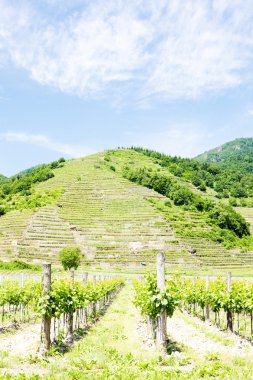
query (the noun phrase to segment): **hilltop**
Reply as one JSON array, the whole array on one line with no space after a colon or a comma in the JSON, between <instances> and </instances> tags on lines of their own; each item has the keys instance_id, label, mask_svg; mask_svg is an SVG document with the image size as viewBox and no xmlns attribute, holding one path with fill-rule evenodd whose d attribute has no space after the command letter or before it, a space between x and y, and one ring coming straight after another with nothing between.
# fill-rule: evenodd
<instances>
[{"instance_id":1,"label":"hilltop","mask_svg":"<svg viewBox=\"0 0 253 380\"><path fill-rule=\"evenodd\" d=\"M7 177L3 176L5 175L0 174L0 184L6 181L7 179Z\"/></svg>"},{"instance_id":2,"label":"hilltop","mask_svg":"<svg viewBox=\"0 0 253 380\"><path fill-rule=\"evenodd\" d=\"M224 169L235 170L239 170L243 173L253 173L253 138L240 138L226 143L220 146L206 152L196 157L196 159L205 162L216 163Z\"/></svg>"},{"instance_id":3,"label":"hilltop","mask_svg":"<svg viewBox=\"0 0 253 380\"><path fill-rule=\"evenodd\" d=\"M82 249L82 262L87 265L103 267L113 266L142 268L141 263L153 263L157 251L164 250L167 261L174 270L205 270L209 268L238 270L242 267L246 270L253 267L253 241L250 234L251 226L244 220L253 221L253 210L250 206L252 186L248 185L248 196L236 200L241 207L234 209L231 205L235 200L229 192L233 191L232 179L227 184L228 197L217 188L217 183L221 183L228 173L218 170L211 165L197 161L166 156L156 152L136 148L111 150L86 157L67 161L63 159L47 165L43 165L13 177L0 188L2 215L0 219L0 257L4 259L20 258L35 262L45 260L58 261L58 251L63 247L77 245Z\"/></svg>"}]
</instances>

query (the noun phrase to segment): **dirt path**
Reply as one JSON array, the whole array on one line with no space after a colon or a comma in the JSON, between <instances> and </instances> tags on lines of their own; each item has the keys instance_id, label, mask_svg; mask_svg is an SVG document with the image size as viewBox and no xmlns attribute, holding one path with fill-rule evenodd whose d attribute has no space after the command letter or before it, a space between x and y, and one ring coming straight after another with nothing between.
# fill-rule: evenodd
<instances>
[{"instance_id":1,"label":"dirt path","mask_svg":"<svg viewBox=\"0 0 253 380\"><path fill-rule=\"evenodd\" d=\"M25 326L18 330L14 333L9 333L1 337L0 334L0 352L5 351L10 352L14 356L28 356L35 353L39 345L40 335L40 324L31 324Z\"/></svg>"},{"instance_id":2,"label":"dirt path","mask_svg":"<svg viewBox=\"0 0 253 380\"><path fill-rule=\"evenodd\" d=\"M214 326L206 322L203 322L196 318L177 312L173 317L168 319L168 334L172 339L189 347L200 354L203 355L216 352L222 354L237 355L241 356L249 353L253 354L253 347L251 344L237 336L229 333L220 331Z\"/></svg>"}]
</instances>

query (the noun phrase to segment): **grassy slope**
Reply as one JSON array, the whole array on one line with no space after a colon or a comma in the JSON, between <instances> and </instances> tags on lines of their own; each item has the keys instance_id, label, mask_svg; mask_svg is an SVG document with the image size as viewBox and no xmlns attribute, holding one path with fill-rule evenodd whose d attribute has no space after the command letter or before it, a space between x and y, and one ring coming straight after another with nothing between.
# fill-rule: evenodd
<instances>
[{"instance_id":1,"label":"grassy slope","mask_svg":"<svg viewBox=\"0 0 253 380\"><path fill-rule=\"evenodd\" d=\"M251 253L241 253L237 251L227 251L222 245L203 238L192 237L191 231L198 232L208 231L208 227L203 219L195 212L186 211L179 207L173 206L165 212L149 202L150 198L163 202L165 198L153 191L132 183L122 177L121 170L124 165L144 166L163 170L150 158L131 150L109 151L109 161L104 160L106 153L101 153L81 159L67 161L64 167L55 171L55 177L37 186L37 190L48 190L63 189L65 192L59 200L49 206L41 208L36 211L11 212L0 218L0 252L1 256L10 258L18 252L20 257L32 259L48 259L55 260L58 252L63 246L77 244L82 248L83 258L86 263L95 263L104 266L112 264L122 266L127 263L132 266L141 261L152 262L156 253L160 250L166 251L167 261L172 264L175 270L185 268L185 272L200 270L204 272L211 266L217 271L230 269L241 272L242 264L244 271L250 271L253 265L253 257ZM192 185L184 181L183 183L199 193ZM182 235L182 231L188 231L187 237ZM111 164L116 168L115 172L110 169ZM189 254L191 250L196 250L196 254ZM17 248L14 241L18 242Z\"/></svg>"}]
</instances>

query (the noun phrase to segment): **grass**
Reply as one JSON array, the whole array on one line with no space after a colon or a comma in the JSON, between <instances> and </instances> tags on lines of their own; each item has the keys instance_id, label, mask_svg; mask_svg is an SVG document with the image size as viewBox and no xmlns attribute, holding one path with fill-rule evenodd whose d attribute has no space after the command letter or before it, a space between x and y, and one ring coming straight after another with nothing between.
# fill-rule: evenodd
<instances>
[{"instance_id":1,"label":"grass","mask_svg":"<svg viewBox=\"0 0 253 380\"><path fill-rule=\"evenodd\" d=\"M4 262L0 260L0 270L1 274L3 271L26 271L32 271L37 272L42 270L40 269L42 269L40 265L30 264L25 262L21 260L13 260L8 262Z\"/></svg>"},{"instance_id":2,"label":"grass","mask_svg":"<svg viewBox=\"0 0 253 380\"><path fill-rule=\"evenodd\" d=\"M155 371L159 365L159 356L154 356L149 350L142 348L136 327L136 315L135 310L131 302L131 295L132 291L128 284L121 294L101 321L92 329L91 333L78 344L70 354L66 355L67 360L64 360L64 368L67 369L66 377L61 378L66 379L74 375L79 379L86 378L102 379L131 378L140 378L146 374ZM51 366L51 375L58 379L59 367L59 361L55 361Z\"/></svg>"},{"instance_id":3,"label":"grass","mask_svg":"<svg viewBox=\"0 0 253 380\"><path fill-rule=\"evenodd\" d=\"M182 380L203 379L252 379L253 369L251 357L224 355L215 352L201 355L196 351L173 341L168 347L169 354L162 354L144 345L138 329L139 325L136 310L131 302L133 291L131 284L127 284L110 307L107 312L89 331L86 336L76 343L72 351L62 356L58 355L50 359L44 360L35 357L31 357L19 364L15 361L16 367L8 375L8 368L13 367L12 358L3 351L0 356L0 363L2 367L2 372L6 371L6 375L0 375L0 379L33 380L80 380L84 379L105 380L118 380L147 379L151 380L170 379Z\"/></svg>"}]
</instances>

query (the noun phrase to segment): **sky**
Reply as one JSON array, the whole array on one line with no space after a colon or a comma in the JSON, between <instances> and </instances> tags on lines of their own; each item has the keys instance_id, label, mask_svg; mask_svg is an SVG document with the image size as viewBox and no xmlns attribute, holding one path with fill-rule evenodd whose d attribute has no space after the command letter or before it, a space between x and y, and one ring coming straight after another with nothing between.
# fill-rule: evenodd
<instances>
[{"instance_id":1,"label":"sky","mask_svg":"<svg viewBox=\"0 0 253 380\"><path fill-rule=\"evenodd\" d=\"M52 161L60 157L71 158L80 157L110 148L136 146L142 146L173 155L191 157L239 137L253 137L253 4L252 0L93 0L0 0L0 173L9 176L39 163Z\"/></svg>"}]
</instances>

